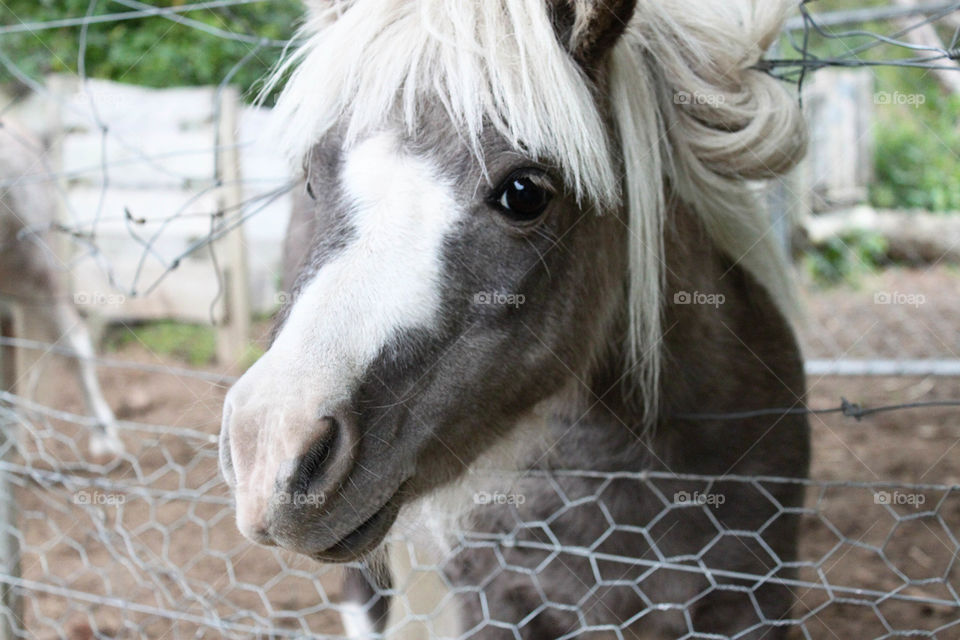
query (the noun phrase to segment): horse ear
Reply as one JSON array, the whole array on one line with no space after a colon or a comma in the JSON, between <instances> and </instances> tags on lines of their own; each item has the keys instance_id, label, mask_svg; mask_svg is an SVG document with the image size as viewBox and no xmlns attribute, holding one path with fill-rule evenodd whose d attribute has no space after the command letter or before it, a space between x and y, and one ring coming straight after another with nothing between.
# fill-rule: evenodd
<instances>
[{"instance_id":1,"label":"horse ear","mask_svg":"<svg viewBox=\"0 0 960 640\"><path fill-rule=\"evenodd\" d=\"M596 68L626 29L636 8L637 0L548 0L556 30L560 41L577 61L588 70Z\"/></svg>"}]
</instances>

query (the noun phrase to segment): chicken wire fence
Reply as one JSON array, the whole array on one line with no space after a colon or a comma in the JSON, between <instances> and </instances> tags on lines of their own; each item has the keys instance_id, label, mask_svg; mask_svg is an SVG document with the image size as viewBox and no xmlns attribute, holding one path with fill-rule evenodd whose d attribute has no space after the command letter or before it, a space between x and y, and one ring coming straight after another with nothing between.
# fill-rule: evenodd
<instances>
[{"instance_id":1,"label":"chicken wire fence","mask_svg":"<svg viewBox=\"0 0 960 640\"><path fill-rule=\"evenodd\" d=\"M440 571L444 563L399 536L391 544L411 564L411 575L388 591L398 621L426 632L442 622L453 600L477 600L485 619L462 638L500 629L519 638L546 609L569 619L569 638L592 633L629 639L650 619L668 617L690 637L717 637L697 628L690 609L715 597L736 598L756 613L755 625L791 626L795 638L960 637L957 557L960 504L956 482L921 484L615 473L583 473L592 490L569 496L564 473L542 478L554 491L557 510L542 522L517 519L515 528L495 537L460 531L448 556L484 549L496 576L511 575L542 595L542 604L522 619L501 619L485 602L484 585L456 585ZM340 570L246 542L234 528L231 498L217 471L216 424L192 426L122 422L124 441L136 445L111 462L91 460L80 444L93 421L22 395L1 394L0 483L9 487L0 526L0 551L20 550L18 564L0 575L5 606L0 614L11 638L269 637L340 636ZM859 293L816 293L823 310L803 335L807 353L825 370L887 374L955 372L948 363L960 354L956 324L958 297L939 281L892 282ZM149 234L140 210L108 211L102 196L93 212L71 210L50 228L77 248L69 269L84 260L97 263L117 289L131 296L146 294L198 252L217 252L216 241L255 217L292 185L264 186L245 178L253 189L210 212L183 206L151 214ZM783 52L762 65L770 72L799 84L819 68L893 65L954 72L960 41L960 24L942 46L916 44L905 36L931 23L952 25L960 2L938 2L811 16L805 1L802 14L787 26L796 56ZM84 15L43 23L21 16L0 27L0 65L43 100L75 113L79 106L23 72L3 48L3 36L55 28L76 28L82 60L90 24L153 17L193 28L204 37L231 39L248 47L216 92L221 95L237 72L266 49L286 47L291 42L220 29L188 17L191 11L220 9L257 0L220 0L160 8L132 0L119 0L125 12ZM82 114L101 138L102 155L81 173L96 176L101 196L111 191L111 180L138 165L170 168L111 126L108 107L91 99ZM163 267L152 280L139 269L128 281L116 273L97 233L99 221L112 213L121 216L133 242ZM101 365L181 379L187 404L211 404L230 377L151 365L101 361ZM768 498L769 506L751 529L731 529L722 522L728 496L747 490ZM660 507L644 524L615 522L604 502L613 485ZM557 563L586 569L576 574L589 577L575 599L555 602L539 577ZM779 518L798 518L802 538L798 560L779 559L763 535ZM635 616L615 627L595 626L591 612L601 598L620 591L639 602ZM697 575L703 589L671 601L650 601L643 584L672 574ZM601 526L591 547L566 544L551 525L585 511ZM756 593L773 584L789 589L798 602L789 615L770 620L757 602ZM193 217L209 223L184 249L163 254L159 245L166 230ZM695 512L706 533L699 544L683 546L669 534L669 523L679 512ZM754 548L758 561L749 573L724 567L722 549L731 542ZM812 55L809 40L818 37L850 40L848 53L826 59ZM785 484L803 485L808 496L803 508L783 508L770 488ZM477 494L476 508L504 509L516 514L523 494ZM449 594L429 609L407 600L420 584L437 583ZM35 177L60 190L79 173L46 166ZM641 539L645 553L628 557L609 551L612 539ZM204 183L191 185L196 197L232 186L220 173ZM887 20L884 34L838 27ZM7 337L3 344L21 349L58 347ZM111 140L133 152L118 161L110 157ZM880 48L891 55L869 60L862 55ZM232 147L215 139L213 154ZM211 394L197 393L198 384L210 386Z\"/></svg>"},{"instance_id":2,"label":"chicken wire fence","mask_svg":"<svg viewBox=\"0 0 960 640\"><path fill-rule=\"evenodd\" d=\"M521 619L499 619L491 606L479 623L459 637L481 637L495 629L527 633L538 614L566 615L571 639L593 631L629 639L653 619L671 617L687 637L718 637L697 626L689 611L702 600L735 598L755 614L755 625L791 626L799 638L854 637L953 637L960 622L959 568L960 489L957 485L806 481L772 477L706 476L656 472L635 473L559 472L534 474L539 487L549 487L555 511L541 520L525 520L518 515L526 499L522 489L473 494L474 509L503 509L515 515L513 528L496 535L461 530L443 561L427 556L399 533L392 539L393 553L403 554L412 570L389 589L397 627L414 626L426 638L456 602L473 599L484 609L485 586L498 579L542 593L542 603ZM245 541L234 528L232 502L218 474L215 432L125 422L123 436L137 447L110 463L92 463L77 442L90 420L5 393L1 415L5 434L20 433L15 453L8 451L0 468L15 500L16 517L2 529L20 549L20 571L0 576L19 608L2 612L13 638L264 638L340 636L339 570ZM483 557L491 569L487 580L466 587L446 577L440 568L464 552ZM765 536L783 518L799 518L801 535L799 560L781 559ZM798 603L788 616L770 618L758 603L756 593L775 584L791 591ZM636 615L616 625L599 625L591 612L609 597L637 599ZM673 599L650 600L643 585L675 576L698 576L697 589ZM628 494L656 509L642 523L615 521L605 501ZM724 509L745 493L765 498L748 528L731 529ZM541 574L556 577L558 568L578 577L570 600L551 599L550 583L540 583ZM804 507L784 507L773 494L784 484L804 485L808 497ZM748 570L724 563L730 544L750 546L756 561ZM589 546L564 539L572 522L590 522L597 535ZM407 599L431 584L446 596L426 606ZM695 542L672 531L678 517L702 533ZM620 556L623 545L641 552Z\"/></svg>"}]
</instances>

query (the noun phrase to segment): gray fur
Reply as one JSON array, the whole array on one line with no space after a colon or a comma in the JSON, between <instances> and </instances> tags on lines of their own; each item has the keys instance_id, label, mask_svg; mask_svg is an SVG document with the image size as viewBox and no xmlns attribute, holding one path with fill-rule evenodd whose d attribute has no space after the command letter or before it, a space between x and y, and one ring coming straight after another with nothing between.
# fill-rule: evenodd
<instances>
[{"instance_id":1,"label":"gray fur","mask_svg":"<svg viewBox=\"0 0 960 640\"><path fill-rule=\"evenodd\" d=\"M404 496L409 500L459 478L473 459L494 444L532 406L558 392L575 376L586 383L551 422L545 458L537 451L528 463L536 469L665 470L679 473L805 476L809 453L806 421L798 416L709 423L680 420L673 415L792 405L804 392L800 355L787 324L761 286L714 249L695 219L680 204L674 208L667 240L669 300L680 290L724 294L723 306L667 305L663 413L653 436L642 433L640 411L621 379L624 365L626 236L616 212L601 215L578 208L569 196L560 199L543 228L525 237L510 232L469 185L485 184L479 167L463 160L471 155L456 146L454 135L423 136L418 146L458 175L462 199L478 204L446 249L445 330L431 335L408 335L391 346L366 375L351 402L360 424L377 425L360 444L359 460L382 460L398 451L397 439L415 452L418 468L429 469L408 481ZM541 521L562 507L556 492L544 480L530 478L512 490L527 497L518 513L490 506L479 507L470 518L476 529L495 533L514 529L518 520ZM494 619L518 620L541 604L538 592L525 574L502 570L486 592ZM677 511L658 525L661 551L669 555L698 552L716 533L696 510ZM727 501L714 514L730 529L756 530L771 514L769 501L740 484L719 486ZM692 613L698 629L734 634L756 622L738 599L716 593L697 602ZM582 581L592 584L590 567L572 555L551 563L539 579L552 602L573 603L583 595ZM638 483L621 483L621 492L611 492L604 502L619 525L644 525L663 508L653 495L638 496ZM592 507L571 511L552 528L564 544L590 546L607 526ZM644 591L652 600L686 601L703 587L704 578L660 573L644 582ZM644 606L637 595L611 591L597 596L604 605L588 607L594 624L626 621ZM490 552L464 550L448 567L452 581L473 585L500 566ZM755 559L765 555L755 543L737 541L717 551L722 567L760 575L770 570ZM786 516L767 532L766 540L785 562L795 557L796 519ZM524 638L553 638L577 627L573 617L550 611L525 630ZM634 536L616 535L604 542L603 553L651 558L651 551ZM478 290L522 293L527 301L518 308L474 306L473 297ZM517 162L516 154L490 141L486 148L492 184ZM782 589L767 586L756 593L771 619L785 614L792 599ZM642 629L661 628L666 638L686 628L679 613L660 613L644 618ZM377 462L362 465L350 480L359 490L376 482ZM773 492L783 505L798 506L802 498L797 488L784 485ZM567 495L585 495L596 490L594 481L565 479ZM480 620L477 602L465 598L466 628ZM696 490L687 482L660 483L664 494ZM525 565L524 552L504 549L509 564ZM300 215L327 217L322 202ZM782 631L766 628L754 637L776 638ZM492 628L483 637L500 637Z\"/></svg>"}]
</instances>

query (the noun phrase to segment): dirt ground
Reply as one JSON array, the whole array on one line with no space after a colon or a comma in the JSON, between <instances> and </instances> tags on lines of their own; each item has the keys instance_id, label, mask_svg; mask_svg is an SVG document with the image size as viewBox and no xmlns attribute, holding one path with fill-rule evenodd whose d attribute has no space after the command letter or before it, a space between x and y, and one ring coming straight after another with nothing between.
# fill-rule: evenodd
<instances>
[{"instance_id":1,"label":"dirt ground","mask_svg":"<svg viewBox=\"0 0 960 640\"><path fill-rule=\"evenodd\" d=\"M91 469L78 428L54 419L22 433L22 459L33 471L17 475L23 551L22 574L28 585L23 608L28 637L40 639L277 637L290 634L336 633L337 571L291 555L250 546L237 533L227 495L217 471L215 442L225 385L164 374L108 368L100 371L106 395L122 419L145 425L124 434L129 456ZM811 565L799 571L797 615L806 618L806 636L798 630L792 638L856 640L953 626L932 637L960 639L960 609L928 600L955 601L960 579L956 563L960 533L960 493L937 488L811 487L802 526L801 559ZM960 276L944 267L931 273L896 271L877 276L858 287L819 293L807 304L811 320L804 341L810 356L893 357L960 357ZM858 421L835 414L812 417L814 460L811 476L818 481L960 485L960 408L925 408L879 414ZM865 406L960 399L960 378L824 378L809 379L809 407L837 407L841 396ZM81 397L58 363L46 367L43 403L58 410L83 413ZM114 357L137 362L182 367L182 363L154 356L141 345L128 345ZM921 306L872 304L877 290L927 295ZM65 481L57 472L83 477L85 482ZM150 429L149 425L167 425L180 431ZM274 633L256 633L254 627L274 628Z\"/></svg>"}]
</instances>

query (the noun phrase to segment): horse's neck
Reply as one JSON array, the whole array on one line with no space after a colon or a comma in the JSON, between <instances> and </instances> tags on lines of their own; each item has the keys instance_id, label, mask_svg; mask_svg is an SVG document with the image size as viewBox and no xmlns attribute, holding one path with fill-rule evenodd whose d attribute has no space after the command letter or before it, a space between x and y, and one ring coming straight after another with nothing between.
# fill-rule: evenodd
<instances>
[{"instance_id":1,"label":"horse's neck","mask_svg":"<svg viewBox=\"0 0 960 640\"><path fill-rule=\"evenodd\" d=\"M701 429L712 428L704 423L678 421L676 415L730 412L762 407L792 406L803 393L802 365L792 330L766 290L730 258L720 252L693 216L679 208L671 214L665 238L666 274L660 414L657 426L645 432L637 401L632 399L628 376L624 376L625 352L612 350L591 375L589 392L582 387L565 415L557 420L555 432L566 434L554 446L548 465L557 468L659 468L665 464L682 466L701 455L690 456L691 443L678 440L697 439ZM675 295L684 292L696 298L693 304L675 304ZM569 416L576 414L583 417L570 422Z\"/></svg>"}]
</instances>

